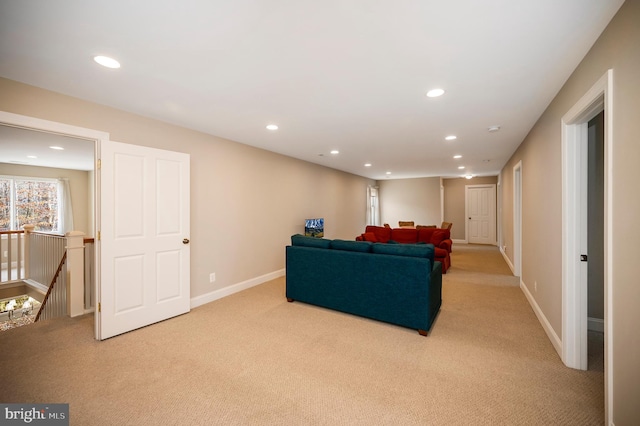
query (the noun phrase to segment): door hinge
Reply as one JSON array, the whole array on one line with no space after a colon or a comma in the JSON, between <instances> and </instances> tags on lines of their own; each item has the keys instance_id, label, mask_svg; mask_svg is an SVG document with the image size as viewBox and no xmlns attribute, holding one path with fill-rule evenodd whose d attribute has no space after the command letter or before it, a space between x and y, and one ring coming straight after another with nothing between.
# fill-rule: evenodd
<instances>
[{"instance_id":1,"label":"door hinge","mask_svg":"<svg viewBox=\"0 0 640 426\"><path fill-rule=\"evenodd\" d=\"M97 162L97 168L100 169L101 169L101 159L98 159Z\"/></svg>"},{"instance_id":2,"label":"door hinge","mask_svg":"<svg viewBox=\"0 0 640 426\"><path fill-rule=\"evenodd\" d=\"M98 303L98 312L101 312L101 303Z\"/></svg>"},{"instance_id":3,"label":"door hinge","mask_svg":"<svg viewBox=\"0 0 640 426\"><path fill-rule=\"evenodd\" d=\"M101 233L99 230L97 233L97 240L100 241L101 239Z\"/></svg>"},{"instance_id":4,"label":"door hinge","mask_svg":"<svg viewBox=\"0 0 640 426\"><path fill-rule=\"evenodd\" d=\"M580 259L583 263L584 262L588 261L588 256L586 254L582 254L580 255Z\"/></svg>"}]
</instances>

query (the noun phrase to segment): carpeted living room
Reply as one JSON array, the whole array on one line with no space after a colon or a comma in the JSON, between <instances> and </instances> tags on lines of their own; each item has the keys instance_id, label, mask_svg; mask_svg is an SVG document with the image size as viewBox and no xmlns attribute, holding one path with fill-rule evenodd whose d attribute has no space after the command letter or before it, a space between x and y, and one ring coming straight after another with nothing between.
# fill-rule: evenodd
<instances>
[{"instance_id":1,"label":"carpeted living room","mask_svg":"<svg viewBox=\"0 0 640 426\"><path fill-rule=\"evenodd\" d=\"M203 1L33 0L0 3L0 320L12 322L0 335L0 370L6 375L0 395L0 425L18 410L46 404L69 404L71 425L221 424L640 425L640 290L635 256L640 235L640 207L635 172L640 154L640 0L409 1ZM309 222L322 221L330 250L354 251L337 266L309 250L297 269L289 268L287 250ZM60 278L56 307L67 317L11 328L30 321L30 286L46 297L54 277L35 277L34 266L47 264ZM26 226L31 222L56 239L65 254L54 260L37 254ZM409 268L367 260L350 262L366 242L372 257L412 251ZM21 197L17 191L38 181L58 189L56 198ZM370 308L378 314L419 317L426 325L407 325L361 313ZM366 228L390 225L392 238L382 237ZM424 230L454 224L441 238ZM315 299L288 292L293 281ZM406 307L423 303L427 297L428 313ZM17 212L34 211L29 220Z\"/></svg>"},{"instance_id":2,"label":"carpeted living room","mask_svg":"<svg viewBox=\"0 0 640 426\"><path fill-rule=\"evenodd\" d=\"M92 316L51 320L0 333L0 346L6 349L2 356L3 371L14 372L16 379L0 390L0 401L44 401L69 403L72 424L93 425L186 424L364 424L443 425L495 424L601 425L604 414L602 351L595 342L588 372L565 368L518 286L518 282L495 246L457 244L452 253L452 266L443 279L443 305L427 338L413 330L297 302L286 303L283 277L193 309L190 313L101 342L94 340Z\"/></svg>"}]
</instances>

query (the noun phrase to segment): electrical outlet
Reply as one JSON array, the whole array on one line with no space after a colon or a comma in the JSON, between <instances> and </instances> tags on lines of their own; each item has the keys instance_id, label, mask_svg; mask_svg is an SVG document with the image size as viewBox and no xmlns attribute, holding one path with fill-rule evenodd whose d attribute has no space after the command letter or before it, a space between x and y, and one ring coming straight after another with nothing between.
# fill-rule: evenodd
<instances>
[{"instance_id":1,"label":"electrical outlet","mask_svg":"<svg viewBox=\"0 0 640 426\"><path fill-rule=\"evenodd\" d=\"M8 252L6 249L4 252L4 257L7 258L8 256Z\"/></svg>"},{"instance_id":2,"label":"electrical outlet","mask_svg":"<svg viewBox=\"0 0 640 426\"><path fill-rule=\"evenodd\" d=\"M210 278L209 276L210 282L211 283L212 283L216 281L216 274L214 273L210 273Z\"/></svg>"}]
</instances>

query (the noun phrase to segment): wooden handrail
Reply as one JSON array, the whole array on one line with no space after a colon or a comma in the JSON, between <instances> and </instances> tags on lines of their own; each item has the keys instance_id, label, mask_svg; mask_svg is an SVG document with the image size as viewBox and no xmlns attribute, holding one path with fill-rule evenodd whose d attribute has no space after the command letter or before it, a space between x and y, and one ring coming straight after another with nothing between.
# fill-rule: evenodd
<instances>
[{"instance_id":1,"label":"wooden handrail","mask_svg":"<svg viewBox=\"0 0 640 426\"><path fill-rule=\"evenodd\" d=\"M56 282L59 275L66 260L67 252L65 251L63 256L59 264L55 274L48 289L44 299L34 321L34 323L38 321L45 307L47 302Z\"/></svg>"},{"instance_id":2,"label":"wooden handrail","mask_svg":"<svg viewBox=\"0 0 640 426\"><path fill-rule=\"evenodd\" d=\"M31 234L44 235L49 236L62 237L66 237L64 236L66 235L47 232L36 231L32 231Z\"/></svg>"},{"instance_id":3,"label":"wooden handrail","mask_svg":"<svg viewBox=\"0 0 640 426\"><path fill-rule=\"evenodd\" d=\"M0 231L0 234L19 234L24 233L24 230L8 230L4 231Z\"/></svg>"}]
</instances>

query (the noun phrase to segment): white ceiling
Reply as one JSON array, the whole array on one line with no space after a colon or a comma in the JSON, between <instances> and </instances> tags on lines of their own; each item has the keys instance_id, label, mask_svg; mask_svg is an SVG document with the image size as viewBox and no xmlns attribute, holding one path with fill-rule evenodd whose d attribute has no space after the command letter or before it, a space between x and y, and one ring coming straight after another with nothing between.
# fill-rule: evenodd
<instances>
[{"instance_id":1,"label":"white ceiling","mask_svg":"<svg viewBox=\"0 0 640 426\"><path fill-rule=\"evenodd\" d=\"M417 0L233 0L149 0L127 1L46 0L0 1L0 76L81 98L374 179L393 178L497 174L624 1L622 0L465 0L449 1ZM113 56L123 64L119 70L104 69L91 60L97 54ZM425 91L439 86L447 91L441 98L426 98ZM271 122L281 127L276 132L264 129ZM487 127L501 125L501 131L489 134ZM453 142L443 140L449 133L459 137ZM464 156L454 161L453 154Z\"/></svg>"},{"instance_id":2,"label":"white ceiling","mask_svg":"<svg viewBox=\"0 0 640 426\"><path fill-rule=\"evenodd\" d=\"M34 166L53 167L76 170L94 170L94 145L92 141L19 128L0 125L0 163L9 163ZM63 150L50 149L51 145L62 148Z\"/></svg>"}]
</instances>

